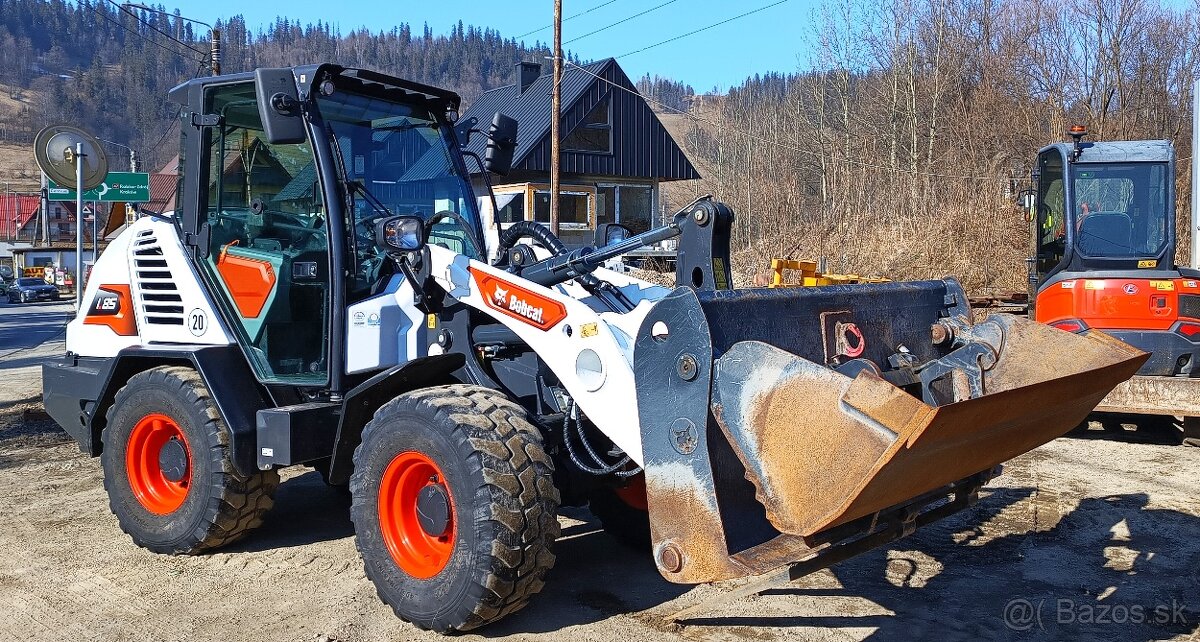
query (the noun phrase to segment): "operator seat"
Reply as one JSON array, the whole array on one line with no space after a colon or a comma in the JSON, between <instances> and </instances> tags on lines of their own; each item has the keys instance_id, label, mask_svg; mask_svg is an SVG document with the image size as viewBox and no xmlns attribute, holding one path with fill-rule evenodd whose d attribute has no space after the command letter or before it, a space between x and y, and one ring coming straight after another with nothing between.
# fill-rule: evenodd
<instances>
[{"instance_id":1,"label":"operator seat","mask_svg":"<svg viewBox=\"0 0 1200 642\"><path fill-rule=\"evenodd\" d=\"M1127 255L1132 252L1132 223L1127 214L1116 212L1096 212L1085 217L1081 222L1080 231L1079 247L1084 254L1092 256L1118 256Z\"/></svg>"}]
</instances>

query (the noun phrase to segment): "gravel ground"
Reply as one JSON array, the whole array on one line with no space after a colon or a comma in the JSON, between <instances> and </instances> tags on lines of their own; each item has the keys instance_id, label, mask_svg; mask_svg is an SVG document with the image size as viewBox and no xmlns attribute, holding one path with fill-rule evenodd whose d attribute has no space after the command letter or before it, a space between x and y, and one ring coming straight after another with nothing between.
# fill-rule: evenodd
<instances>
[{"instance_id":1,"label":"gravel ground","mask_svg":"<svg viewBox=\"0 0 1200 642\"><path fill-rule=\"evenodd\" d=\"M1195 499L1200 450L1172 445L1173 435L1148 428L1105 433L1095 425L1014 460L972 509L921 530L905 539L757 597L723 603L713 612L680 626L665 624L663 616L737 586L678 587L660 579L647 552L625 550L605 535L585 510L564 509L557 563L544 592L523 612L463 638L626 641L639 640L1084 639L1127 640L1200 639L1200 503ZM56 425L39 413L37 362L63 348L53 339L8 358L0 357L0 599L0 638L43 640L440 640L400 621L377 599L354 549L347 498L322 483L318 474L302 467L286 469L275 507L260 530L230 549L196 557L155 555L133 546L108 510L99 462L84 456Z\"/></svg>"}]
</instances>

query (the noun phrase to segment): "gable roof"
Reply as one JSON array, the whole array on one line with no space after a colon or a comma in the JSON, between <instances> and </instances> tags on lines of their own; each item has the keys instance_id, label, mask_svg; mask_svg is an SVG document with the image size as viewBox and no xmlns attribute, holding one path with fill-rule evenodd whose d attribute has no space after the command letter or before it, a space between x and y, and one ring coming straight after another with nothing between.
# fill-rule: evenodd
<instances>
[{"instance_id":1,"label":"gable roof","mask_svg":"<svg viewBox=\"0 0 1200 642\"><path fill-rule=\"evenodd\" d=\"M564 140L598 102L607 97L612 101L614 149L612 154L562 152L562 170L568 173L611 175L675 180L700 178L698 173L614 59L609 58L578 67L570 65L563 69L561 83L562 124L560 134ZM535 171L548 171L552 102L551 97L552 75L540 76L522 92L519 83L484 92L463 115L464 119L475 117L478 121L477 128L486 130L497 111L518 121L517 147L514 153L513 168ZM486 135L473 135L467 149L482 157L486 146Z\"/></svg>"},{"instance_id":2,"label":"gable roof","mask_svg":"<svg viewBox=\"0 0 1200 642\"><path fill-rule=\"evenodd\" d=\"M40 197L36 195L22 195L9 193L0 196L0 233L7 233L24 228L36 215L40 206Z\"/></svg>"}]
</instances>

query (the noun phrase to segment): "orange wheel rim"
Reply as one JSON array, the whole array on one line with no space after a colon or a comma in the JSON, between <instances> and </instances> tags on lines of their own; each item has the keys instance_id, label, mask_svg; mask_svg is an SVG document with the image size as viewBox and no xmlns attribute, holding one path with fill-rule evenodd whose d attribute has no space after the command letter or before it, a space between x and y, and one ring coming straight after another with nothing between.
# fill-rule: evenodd
<instances>
[{"instance_id":1,"label":"orange wheel rim","mask_svg":"<svg viewBox=\"0 0 1200 642\"><path fill-rule=\"evenodd\" d=\"M174 512L183 504L187 496L191 480L190 450L182 432L176 422L166 415L154 413L144 417L135 424L128 441L126 452L126 470L131 489L141 505L153 514L164 515ZM184 468L179 479L173 480L163 468L161 461L163 450L174 439L182 446L185 459Z\"/></svg>"},{"instance_id":2,"label":"orange wheel rim","mask_svg":"<svg viewBox=\"0 0 1200 642\"><path fill-rule=\"evenodd\" d=\"M409 451L398 454L388 465L381 479L378 502L379 520L383 539L393 560L404 572L418 579L427 579L435 576L446 567L454 547L456 529L453 500L440 468L427 456L418 452ZM429 487L437 487L436 491L443 493L448 503L448 516L443 531L435 534L430 534L418 519L418 498Z\"/></svg>"}]
</instances>

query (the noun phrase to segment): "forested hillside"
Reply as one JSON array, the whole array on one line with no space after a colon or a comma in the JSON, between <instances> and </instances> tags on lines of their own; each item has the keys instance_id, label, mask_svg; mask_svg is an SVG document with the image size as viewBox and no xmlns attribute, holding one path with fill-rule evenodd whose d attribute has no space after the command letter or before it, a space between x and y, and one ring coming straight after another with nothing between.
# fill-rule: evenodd
<instances>
[{"instance_id":1,"label":"forested hillside","mask_svg":"<svg viewBox=\"0 0 1200 642\"><path fill-rule=\"evenodd\" d=\"M208 29L168 16L142 11L135 17L108 0L81 0L78 4L52 0L0 0L0 83L7 95L0 105L0 143L27 143L43 125L62 122L79 124L105 139L127 144L147 155L151 165L161 163L172 153L172 141L159 145L175 111L165 100L167 90L179 82L210 71L205 65ZM305 25L282 18L262 30L252 30L239 15L215 24L223 31L223 73L238 72L260 67L327 61L372 68L462 92L468 101L483 90L511 82L516 61L545 59L550 50L525 46L492 30L455 24L448 36L434 36L431 27L402 24L375 32L364 30L342 33L325 23Z\"/></svg>"}]
</instances>

